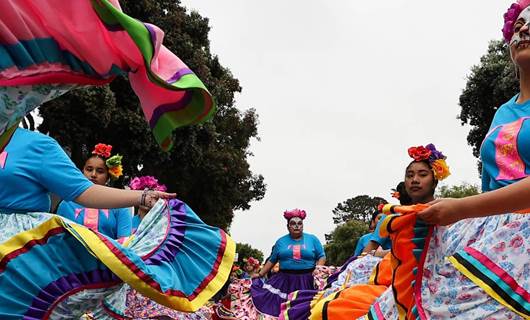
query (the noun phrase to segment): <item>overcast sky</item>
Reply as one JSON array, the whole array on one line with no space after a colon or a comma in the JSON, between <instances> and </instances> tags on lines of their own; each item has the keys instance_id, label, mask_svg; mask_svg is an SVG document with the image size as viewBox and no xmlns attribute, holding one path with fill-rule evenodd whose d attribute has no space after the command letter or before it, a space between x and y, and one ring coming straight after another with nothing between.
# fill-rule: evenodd
<instances>
[{"instance_id":1,"label":"overcast sky","mask_svg":"<svg viewBox=\"0 0 530 320\"><path fill-rule=\"evenodd\" d=\"M210 19L211 50L239 81L244 90L237 96L236 106L242 110L254 107L259 115L259 135L262 141L253 141L251 149L255 156L249 159L253 172L264 175L268 193L262 201L252 203L251 210L236 213L230 232L236 241L250 244L268 254L275 240L286 233L283 210L298 207L308 212L304 231L317 235L324 243L324 235L333 229L332 210L338 203L355 196L365 194L391 199L390 189L403 179L405 166L409 161L407 147L432 143L447 155L452 174L444 183L450 185L466 182L480 184L475 160L465 138L470 128L460 126L458 100L471 68L486 52L489 40L501 38L502 15L512 2L505 0L467 0L423 1L417 0L361 1L272 0L266 1L238 0L184 0L181 4Z\"/></svg>"}]
</instances>

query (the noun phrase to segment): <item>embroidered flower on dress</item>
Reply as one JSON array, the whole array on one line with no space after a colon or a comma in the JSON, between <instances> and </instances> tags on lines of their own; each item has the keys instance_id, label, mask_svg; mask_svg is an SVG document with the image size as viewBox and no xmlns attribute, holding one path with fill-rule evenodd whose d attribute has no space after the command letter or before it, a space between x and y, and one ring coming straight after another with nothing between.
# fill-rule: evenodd
<instances>
[{"instance_id":1,"label":"embroidered flower on dress","mask_svg":"<svg viewBox=\"0 0 530 320\"><path fill-rule=\"evenodd\" d=\"M510 247L517 248L521 247L523 245L524 239L520 235L516 235L515 237L511 239L510 243Z\"/></svg>"}]
</instances>

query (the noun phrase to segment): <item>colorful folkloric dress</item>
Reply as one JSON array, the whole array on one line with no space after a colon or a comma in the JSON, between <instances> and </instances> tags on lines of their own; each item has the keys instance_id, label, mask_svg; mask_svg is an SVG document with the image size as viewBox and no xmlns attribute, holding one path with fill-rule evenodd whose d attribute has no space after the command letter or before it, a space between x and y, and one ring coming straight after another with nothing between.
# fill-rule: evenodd
<instances>
[{"instance_id":1,"label":"colorful folkloric dress","mask_svg":"<svg viewBox=\"0 0 530 320\"><path fill-rule=\"evenodd\" d=\"M410 319L530 319L530 218L528 214L511 213L480 218L462 220L448 227L434 227L426 237L425 245L419 246L414 252L418 266L411 283L407 285L414 289L410 291L399 284L393 285L392 290L387 290L371 308L369 316L376 319L395 319L406 316ZM516 96L498 109L481 148L481 156L483 165L482 178L482 187L485 192L501 188L530 176L530 101L519 104ZM412 230L410 223L404 225L394 236L406 235ZM405 254L404 246L394 248L397 255ZM418 222L415 222L414 229L418 228ZM399 223L400 217L393 220Z\"/></svg>"},{"instance_id":2,"label":"colorful folkloric dress","mask_svg":"<svg viewBox=\"0 0 530 320\"><path fill-rule=\"evenodd\" d=\"M0 1L0 18L3 26L0 30L0 226L0 319L77 319L86 311L96 311L104 299L109 313L118 318L125 297L116 296L126 284L157 303L182 311L196 311L222 287L229 275L235 251L235 243L221 230L205 225L187 205L180 201L159 201L146 216L134 238L123 245L109 237L56 215L49 214L49 191L69 201L73 201L92 184L80 173L55 141L44 135L17 128L17 124L23 116L46 101L52 99L77 86L109 83L118 74L127 73L157 141L165 151L171 147L171 133L174 128L203 121L213 114L214 106L211 96L198 78L175 56L161 45L163 34L158 28L131 18L120 12L118 1L98 0L74 0L65 2L57 0Z\"/></svg>"},{"instance_id":3,"label":"colorful folkloric dress","mask_svg":"<svg viewBox=\"0 0 530 320\"><path fill-rule=\"evenodd\" d=\"M288 302L282 305L280 319L319 319L323 317L331 318L331 314L327 314L327 310L333 311L333 319L348 319L355 315L365 314L373 301L384 291L389 284L385 279L391 278L392 273L389 264L389 255L383 259L370 255L359 256L354 254L339 270L328 278L324 290L303 290L294 292L289 295ZM383 222L382 218L378 223L373 233L365 235L366 243L373 241L385 249L389 248L391 242L389 238L381 236L379 232ZM363 299L359 300L360 305L356 305L346 297L357 296L361 291ZM333 308L328 308L331 301ZM344 318L337 318L339 313ZM365 248L363 244L361 251Z\"/></svg>"},{"instance_id":4,"label":"colorful folkloric dress","mask_svg":"<svg viewBox=\"0 0 530 320\"><path fill-rule=\"evenodd\" d=\"M349 319L356 314L361 315L365 314L375 299L388 287L392 273L390 263L389 254L383 259L371 255L367 255L360 257L353 257L348 260L339 271L328 278L326 287L318 290L302 290L293 292L289 295L287 303L283 303L279 319L319 319L323 318L334 319ZM351 301L346 297L358 296L363 298L357 301ZM330 309L330 302L333 307ZM328 310L333 311L328 314Z\"/></svg>"},{"instance_id":5,"label":"colorful folkloric dress","mask_svg":"<svg viewBox=\"0 0 530 320\"><path fill-rule=\"evenodd\" d=\"M122 244L132 233L132 214L130 208L100 209L87 208L72 201L61 201L57 209L57 214L101 233L117 240Z\"/></svg>"},{"instance_id":6,"label":"colorful folkloric dress","mask_svg":"<svg viewBox=\"0 0 530 320\"><path fill-rule=\"evenodd\" d=\"M141 219L139 215L136 214L132 216L132 233L135 233L138 228L141 221Z\"/></svg>"},{"instance_id":7,"label":"colorful folkloric dress","mask_svg":"<svg viewBox=\"0 0 530 320\"><path fill-rule=\"evenodd\" d=\"M254 305L258 311L264 314L276 317L280 314L280 305L285 302L289 293L298 290L304 290L315 289L313 273L317 261L325 255L322 245L316 236L304 232L302 236L299 240L293 240L289 234L284 236L277 240L273 248L269 261L273 263L279 262L280 266L280 271L266 281L262 279L255 279L252 284L251 290L252 300Z\"/></svg>"}]
</instances>

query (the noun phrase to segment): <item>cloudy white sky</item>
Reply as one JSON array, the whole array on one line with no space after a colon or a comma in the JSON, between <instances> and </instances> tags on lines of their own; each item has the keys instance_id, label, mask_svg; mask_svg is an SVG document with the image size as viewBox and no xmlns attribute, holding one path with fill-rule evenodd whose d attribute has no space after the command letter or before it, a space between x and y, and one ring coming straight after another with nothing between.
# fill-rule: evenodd
<instances>
[{"instance_id":1,"label":"cloudy white sky","mask_svg":"<svg viewBox=\"0 0 530 320\"><path fill-rule=\"evenodd\" d=\"M443 1L407 0L378 1L340 0L333 1L301 0L184 0L181 4L210 19L211 49L240 81L244 91L237 97L237 106L242 110L255 107L259 115L259 135L262 141L254 141L251 148L254 155L250 160L253 172L263 174L268 187L264 200L253 203L249 211L237 212L230 231L235 241L248 243L267 254L275 240L286 232L282 211L296 207L304 208L308 213L304 231L317 235L323 242L325 234L333 230L332 209L345 199L364 194L390 199L390 190L402 179L404 167L410 161L406 151L409 146L433 143L448 156L447 160L453 174L443 183L451 185L465 182L479 184L476 162L466 138L469 128L461 126L456 118L459 112L458 101L471 66L478 64L490 40L501 38L502 15L512 2L507 0L447 0Z\"/></svg>"}]
</instances>

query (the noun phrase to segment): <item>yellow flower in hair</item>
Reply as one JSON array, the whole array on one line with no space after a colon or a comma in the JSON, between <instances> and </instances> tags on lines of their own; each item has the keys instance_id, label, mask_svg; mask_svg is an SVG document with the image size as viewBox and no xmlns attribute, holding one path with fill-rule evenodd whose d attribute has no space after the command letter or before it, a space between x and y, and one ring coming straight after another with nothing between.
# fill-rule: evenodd
<instances>
[{"instance_id":1,"label":"yellow flower in hair","mask_svg":"<svg viewBox=\"0 0 530 320\"><path fill-rule=\"evenodd\" d=\"M119 165L108 169L109 174L111 175L113 179L118 179L123 174L123 170L122 165Z\"/></svg>"},{"instance_id":2,"label":"yellow flower in hair","mask_svg":"<svg viewBox=\"0 0 530 320\"><path fill-rule=\"evenodd\" d=\"M451 174L449 168L444 159L440 159L436 160L431 163L432 169L434 173L435 178L440 181L445 179L446 178Z\"/></svg>"}]
</instances>

